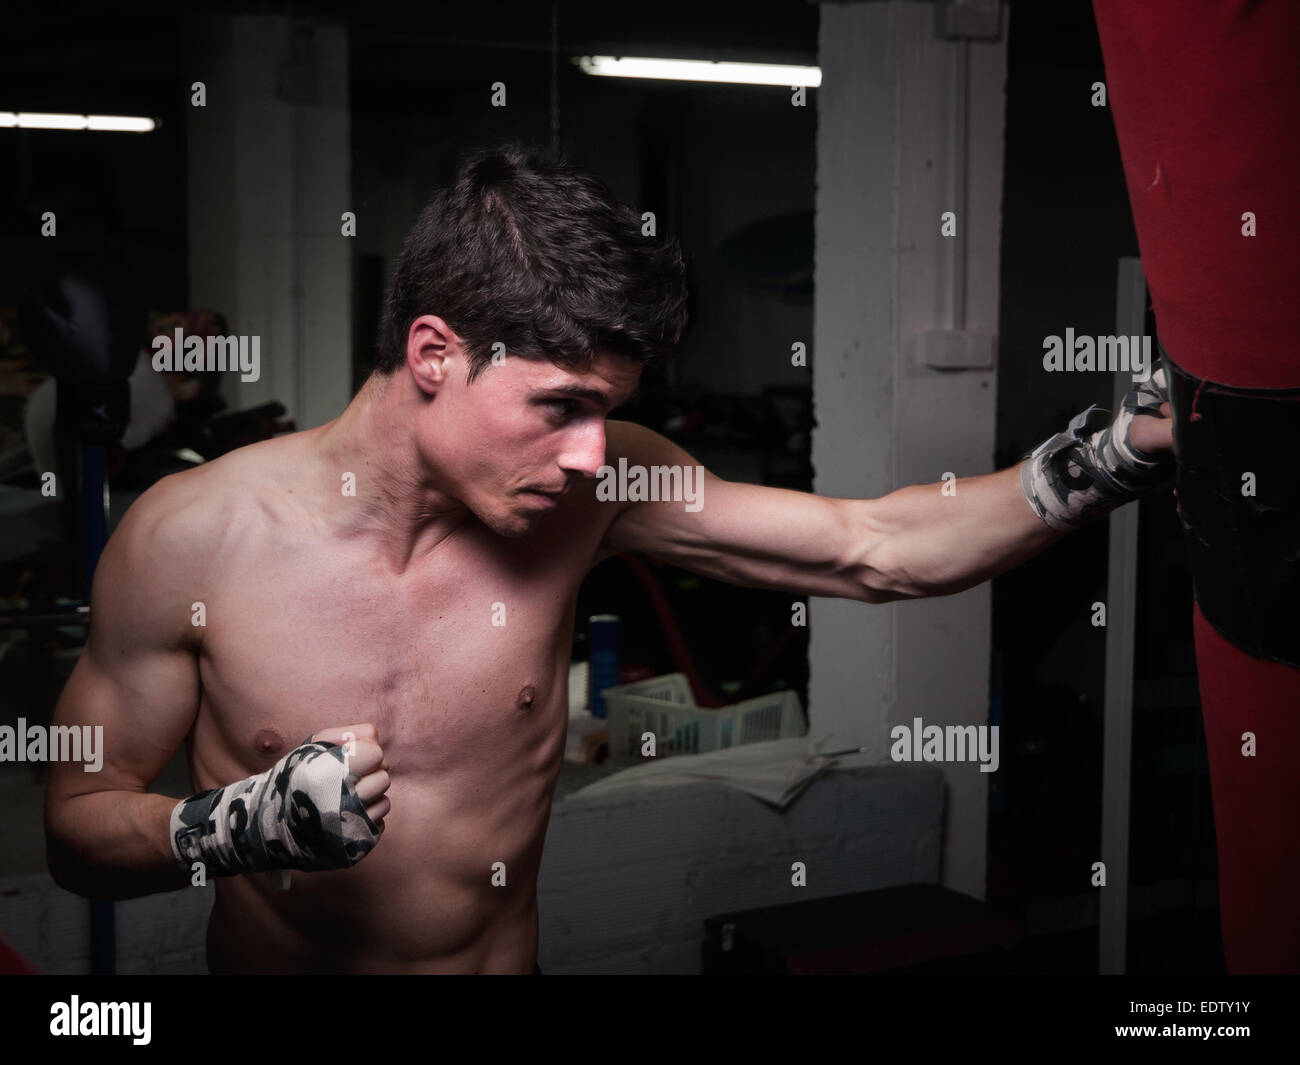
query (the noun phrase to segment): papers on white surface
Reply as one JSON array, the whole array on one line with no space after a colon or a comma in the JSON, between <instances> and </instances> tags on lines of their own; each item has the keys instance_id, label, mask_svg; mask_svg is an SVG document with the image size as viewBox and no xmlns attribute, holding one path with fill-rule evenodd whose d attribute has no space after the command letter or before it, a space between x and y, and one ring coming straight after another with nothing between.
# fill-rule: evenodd
<instances>
[{"instance_id":1,"label":"papers on white surface","mask_svg":"<svg viewBox=\"0 0 1300 1065\"><path fill-rule=\"evenodd\" d=\"M779 809L788 807L811 782L837 762L836 756L819 753L825 740L811 741L807 736L749 744L699 755L677 755L625 770L576 792L575 797L633 792L698 780L714 781L742 790Z\"/></svg>"}]
</instances>

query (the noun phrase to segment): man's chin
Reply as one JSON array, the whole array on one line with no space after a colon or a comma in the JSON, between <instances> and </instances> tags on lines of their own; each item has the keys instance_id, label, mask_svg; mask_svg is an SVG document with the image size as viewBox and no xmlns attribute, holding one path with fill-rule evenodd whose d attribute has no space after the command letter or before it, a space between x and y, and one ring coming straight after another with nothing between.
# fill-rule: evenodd
<instances>
[{"instance_id":1,"label":"man's chin","mask_svg":"<svg viewBox=\"0 0 1300 1065\"><path fill-rule=\"evenodd\" d=\"M520 538L528 536L534 531L536 523L536 516L521 514L514 512L509 512L503 515L493 515L491 519L483 521L493 532L500 536L510 538Z\"/></svg>"}]
</instances>

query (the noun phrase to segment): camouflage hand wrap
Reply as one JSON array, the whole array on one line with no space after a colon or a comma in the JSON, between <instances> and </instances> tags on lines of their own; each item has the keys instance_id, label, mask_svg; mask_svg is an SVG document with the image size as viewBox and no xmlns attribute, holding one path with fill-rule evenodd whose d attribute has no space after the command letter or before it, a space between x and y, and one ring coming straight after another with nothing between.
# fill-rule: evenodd
<instances>
[{"instance_id":1,"label":"camouflage hand wrap","mask_svg":"<svg viewBox=\"0 0 1300 1065\"><path fill-rule=\"evenodd\" d=\"M1066 432L1059 433L1040 444L1021 466L1020 480L1023 493L1037 515L1053 529L1070 529L1136 498L1172 483L1176 464L1172 452L1150 458L1131 444L1130 434L1135 416L1160 416L1159 406L1168 400L1166 370L1162 365L1144 382L1124 395L1119 413L1110 424L1088 436L1087 422L1095 410L1108 413L1094 405L1072 419Z\"/></svg>"},{"instance_id":2,"label":"camouflage hand wrap","mask_svg":"<svg viewBox=\"0 0 1300 1065\"><path fill-rule=\"evenodd\" d=\"M330 742L307 742L290 752L267 771L222 788L202 792L180 802L171 814L170 838L174 855L180 863L204 862L210 875L233 875L277 869L320 870L347 868L371 851L380 834L355 791L356 775L348 770L346 749Z\"/></svg>"}]
</instances>

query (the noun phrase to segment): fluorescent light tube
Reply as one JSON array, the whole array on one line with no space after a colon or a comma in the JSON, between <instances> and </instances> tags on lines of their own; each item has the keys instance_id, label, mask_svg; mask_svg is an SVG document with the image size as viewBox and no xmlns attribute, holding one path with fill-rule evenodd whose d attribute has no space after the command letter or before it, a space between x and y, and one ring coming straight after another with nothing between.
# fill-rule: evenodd
<instances>
[{"instance_id":1,"label":"fluorescent light tube","mask_svg":"<svg viewBox=\"0 0 1300 1065\"><path fill-rule=\"evenodd\" d=\"M156 122L150 118L123 116L21 112L0 112L0 128L15 128L57 130L74 130L137 132L148 132L156 129Z\"/></svg>"},{"instance_id":2,"label":"fluorescent light tube","mask_svg":"<svg viewBox=\"0 0 1300 1065\"><path fill-rule=\"evenodd\" d=\"M818 87L821 81L820 68L807 66L633 57L595 56L582 56L574 59L579 68L590 75L670 80L765 85L791 87L797 86Z\"/></svg>"}]
</instances>

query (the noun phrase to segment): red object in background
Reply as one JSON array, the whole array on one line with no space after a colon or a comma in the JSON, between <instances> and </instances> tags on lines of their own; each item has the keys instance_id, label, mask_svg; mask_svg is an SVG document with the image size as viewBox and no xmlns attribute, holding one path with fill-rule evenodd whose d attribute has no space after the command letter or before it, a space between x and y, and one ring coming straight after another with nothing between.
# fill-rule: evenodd
<instances>
[{"instance_id":1,"label":"red object in background","mask_svg":"<svg viewBox=\"0 0 1300 1065\"><path fill-rule=\"evenodd\" d=\"M13 948L5 936L0 931L0 975L40 975L39 971L25 958Z\"/></svg>"},{"instance_id":2,"label":"red object in background","mask_svg":"<svg viewBox=\"0 0 1300 1065\"><path fill-rule=\"evenodd\" d=\"M1194 606L1193 614L1196 652L1211 778L1219 863L1220 910L1227 967L1231 973L1294 973L1300 960L1300 920L1297 916L1297 885L1300 881L1300 843L1296 835L1296 817L1300 810L1300 776L1295 761L1300 748L1300 672L1283 664L1259 660L1239 650L1220 635ZM1243 732L1255 736L1253 755L1244 754Z\"/></svg>"},{"instance_id":3,"label":"red object in background","mask_svg":"<svg viewBox=\"0 0 1300 1065\"><path fill-rule=\"evenodd\" d=\"M1094 0L1108 87L1145 272L1161 341L1175 362L1196 377L1236 387L1285 388L1300 386L1295 253L1300 244L1300 3L1287 0ZM1300 860L1294 817L1300 808L1300 670L1247 655L1222 637L1194 608L1194 627L1200 690L1210 764L1219 860L1220 911L1227 967L1231 973L1300 972L1300 910L1295 896ZM1243 731L1256 734L1255 755L1243 755ZM1243 235L1245 213L1253 214L1256 236Z\"/></svg>"},{"instance_id":4,"label":"red object in background","mask_svg":"<svg viewBox=\"0 0 1300 1065\"><path fill-rule=\"evenodd\" d=\"M649 679L656 676L655 670L648 666L640 664L623 664L620 669L620 684L627 684Z\"/></svg>"},{"instance_id":5,"label":"red object in background","mask_svg":"<svg viewBox=\"0 0 1300 1065\"><path fill-rule=\"evenodd\" d=\"M1296 250L1300 243L1300 23L1300 4L1291 0L1093 0L1105 65L1108 102L1116 127L1142 261L1161 340L1176 363L1196 377L1239 387L1285 388L1300 385L1296 332ZM1243 236L1243 213L1254 214L1256 236Z\"/></svg>"},{"instance_id":6,"label":"red object in background","mask_svg":"<svg viewBox=\"0 0 1300 1065\"><path fill-rule=\"evenodd\" d=\"M666 642L678 671L684 674L689 684L697 707L717 708L726 704L705 686L697 671L667 602L657 581L642 557L632 552L622 552L618 556L635 574L650 601L662 628Z\"/></svg>"}]
</instances>

